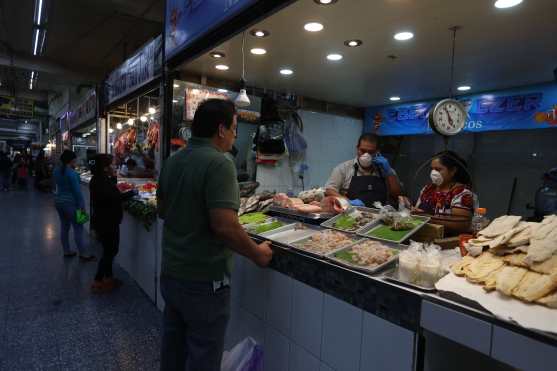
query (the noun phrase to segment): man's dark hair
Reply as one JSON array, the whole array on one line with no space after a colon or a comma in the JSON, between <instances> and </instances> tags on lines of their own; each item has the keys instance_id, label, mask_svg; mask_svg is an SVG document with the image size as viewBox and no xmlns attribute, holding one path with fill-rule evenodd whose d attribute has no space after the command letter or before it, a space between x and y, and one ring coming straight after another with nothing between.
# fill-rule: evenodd
<instances>
[{"instance_id":1,"label":"man's dark hair","mask_svg":"<svg viewBox=\"0 0 557 371\"><path fill-rule=\"evenodd\" d=\"M439 160L442 165L446 167L450 170L456 169L455 176L454 174L453 180L461 184L466 185L471 187L472 183L467 164L457 153L453 151L448 150L439 153L435 155L433 159Z\"/></svg>"},{"instance_id":2,"label":"man's dark hair","mask_svg":"<svg viewBox=\"0 0 557 371\"><path fill-rule=\"evenodd\" d=\"M369 142L374 144L379 145L379 136L375 134L371 133L365 133L361 135L358 140L358 146L360 146L361 142L364 141Z\"/></svg>"},{"instance_id":3,"label":"man's dark hair","mask_svg":"<svg viewBox=\"0 0 557 371\"><path fill-rule=\"evenodd\" d=\"M236 113L236 109L234 103L228 100L214 99L208 99L200 104L195 113L192 125L192 134L195 137L212 138L218 131L219 124L223 124L228 130L232 126L233 118Z\"/></svg>"},{"instance_id":4,"label":"man's dark hair","mask_svg":"<svg viewBox=\"0 0 557 371\"><path fill-rule=\"evenodd\" d=\"M113 159L112 155L108 154L97 154L94 159L94 164L92 168L92 171L93 175L101 176L105 174L105 168L111 165Z\"/></svg>"},{"instance_id":5,"label":"man's dark hair","mask_svg":"<svg viewBox=\"0 0 557 371\"><path fill-rule=\"evenodd\" d=\"M62 164L62 166L61 171L63 175L65 172L66 166L73 160L77 158L75 152L68 150L64 150L60 157L60 160Z\"/></svg>"}]
</instances>

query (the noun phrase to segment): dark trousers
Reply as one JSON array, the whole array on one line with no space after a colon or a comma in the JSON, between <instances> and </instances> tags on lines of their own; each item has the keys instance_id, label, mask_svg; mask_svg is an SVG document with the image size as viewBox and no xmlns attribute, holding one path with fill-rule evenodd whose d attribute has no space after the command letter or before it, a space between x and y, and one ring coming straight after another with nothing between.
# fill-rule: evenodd
<instances>
[{"instance_id":1,"label":"dark trousers","mask_svg":"<svg viewBox=\"0 0 557 371\"><path fill-rule=\"evenodd\" d=\"M163 276L161 280L161 293L165 301L165 307L163 317L163 336L161 352L161 371L220 371L221 362L224 346L224 339L226 328L230 315L230 287L225 287L214 292L212 282L189 282L177 280Z\"/></svg>"},{"instance_id":2,"label":"dark trousers","mask_svg":"<svg viewBox=\"0 0 557 371\"><path fill-rule=\"evenodd\" d=\"M119 225L114 226L99 228L96 231L98 238L103 248L103 253L98 265L97 273L94 280L101 280L104 278L110 278L113 276L112 267L114 259L117 254L119 249L120 229Z\"/></svg>"}]
</instances>

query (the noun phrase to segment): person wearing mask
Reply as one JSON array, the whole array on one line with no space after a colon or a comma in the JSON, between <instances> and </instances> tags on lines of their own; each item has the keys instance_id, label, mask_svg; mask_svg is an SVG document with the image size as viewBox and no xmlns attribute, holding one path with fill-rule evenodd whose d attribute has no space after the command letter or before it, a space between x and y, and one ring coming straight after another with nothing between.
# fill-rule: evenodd
<instances>
[{"instance_id":1,"label":"person wearing mask","mask_svg":"<svg viewBox=\"0 0 557 371\"><path fill-rule=\"evenodd\" d=\"M4 152L0 151L0 190L6 192L10 190L10 179L12 164L10 159Z\"/></svg>"},{"instance_id":2,"label":"person wearing mask","mask_svg":"<svg viewBox=\"0 0 557 371\"><path fill-rule=\"evenodd\" d=\"M116 186L117 182L116 176L116 172L112 164L113 159L111 155L105 154L99 154L95 157L93 169L93 176L89 184L91 201L92 215L91 225L94 226L97 237L103 248L103 254L98 264L98 268L91 288L94 293L100 293L112 291L116 287L122 283L113 277L112 267L113 261L119 250L120 227L123 217L123 212L122 203L138 193L134 190L123 193L121 193Z\"/></svg>"},{"instance_id":3,"label":"person wearing mask","mask_svg":"<svg viewBox=\"0 0 557 371\"><path fill-rule=\"evenodd\" d=\"M161 370L186 370L193 370L216 371L220 370L225 331L230 314L230 281L233 251L247 257L261 267L267 266L272 258L272 252L269 241L257 244L249 237L239 223L237 212L240 206L239 191L234 164L226 158L225 153L231 150L236 138L237 122L236 110L233 102L217 99L209 99L200 104L196 111L192 125L192 137L186 149L177 152L166 160L160 176L157 194L159 215L164 221L162 244L161 292L166 304L163 316L163 337L161 351Z\"/></svg>"},{"instance_id":4,"label":"person wearing mask","mask_svg":"<svg viewBox=\"0 0 557 371\"><path fill-rule=\"evenodd\" d=\"M446 235L457 235L461 233L469 232L471 220L474 210L474 206L477 201L476 197L472 191L471 179L467 170L467 166L465 161L453 151L444 151L434 156L431 162L431 174L430 172L431 183L423 187L413 210L416 214L425 214L432 217L430 222L445 226Z\"/></svg>"},{"instance_id":5,"label":"person wearing mask","mask_svg":"<svg viewBox=\"0 0 557 371\"><path fill-rule=\"evenodd\" d=\"M401 186L395 171L391 167L388 160L380 153L378 147L379 141L379 137L374 134L367 133L361 135L358 141L357 148L357 157L342 163L334 168L330 177L325 186L325 196L344 197L348 198L352 206L362 206L373 207L374 202L378 201L383 204L387 204L397 200L401 193ZM329 200L334 200L334 198L329 198Z\"/></svg>"},{"instance_id":6,"label":"person wearing mask","mask_svg":"<svg viewBox=\"0 0 557 371\"><path fill-rule=\"evenodd\" d=\"M65 150L60 157L60 164L54 171L54 177L56 186L55 197L55 204L61 223L61 240L65 257L72 257L77 254L70 248L69 237L70 229L73 227L74 238L79 254L80 259L85 262L97 260L94 256L88 253L84 245L83 236L83 225L79 224L76 217L77 210L85 210L85 205L83 196L81 190L79 174L74 170L76 162L76 154L69 150Z\"/></svg>"}]
</instances>

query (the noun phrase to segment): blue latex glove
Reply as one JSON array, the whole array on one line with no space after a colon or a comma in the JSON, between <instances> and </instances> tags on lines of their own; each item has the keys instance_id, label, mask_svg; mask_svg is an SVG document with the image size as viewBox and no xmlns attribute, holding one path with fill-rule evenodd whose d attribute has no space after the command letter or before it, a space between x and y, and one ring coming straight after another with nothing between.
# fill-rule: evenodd
<instances>
[{"instance_id":1,"label":"blue latex glove","mask_svg":"<svg viewBox=\"0 0 557 371\"><path fill-rule=\"evenodd\" d=\"M394 172L390 165L388 159L381 155L382 154L377 154L373 159L373 163L382 170L383 174L386 176L394 175Z\"/></svg>"},{"instance_id":2,"label":"blue latex glove","mask_svg":"<svg viewBox=\"0 0 557 371\"><path fill-rule=\"evenodd\" d=\"M363 207L365 206L364 202L359 199L353 199L355 200L350 200L349 202L351 206L359 206Z\"/></svg>"}]
</instances>

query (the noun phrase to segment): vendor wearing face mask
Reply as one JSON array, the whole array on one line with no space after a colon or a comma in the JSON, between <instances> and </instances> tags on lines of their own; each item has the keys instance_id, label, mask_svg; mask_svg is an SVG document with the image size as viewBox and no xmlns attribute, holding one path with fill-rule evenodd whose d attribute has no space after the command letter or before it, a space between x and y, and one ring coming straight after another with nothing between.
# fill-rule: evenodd
<instances>
[{"instance_id":1,"label":"vendor wearing face mask","mask_svg":"<svg viewBox=\"0 0 557 371\"><path fill-rule=\"evenodd\" d=\"M466 163L455 152L449 151L445 151L436 155L431 162L431 170L430 177L432 183L427 185L421 190L419 198L413 210L417 213L427 214L432 216L431 223L444 225L448 235L453 235L469 231L471 219L473 215L475 196L471 189L471 180L466 168Z\"/></svg>"},{"instance_id":2,"label":"vendor wearing face mask","mask_svg":"<svg viewBox=\"0 0 557 371\"><path fill-rule=\"evenodd\" d=\"M396 200L401 193L401 187L396 173L391 167L387 159L381 155L378 149L378 135L367 133L360 136L357 147L357 158L345 162L335 167L326 185L326 196L341 196L346 197L350 200L350 204L354 206L363 206L372 207L374 202L378 201L384 204L390 203L392 200Z\"/></svg>"}]
</instances>

